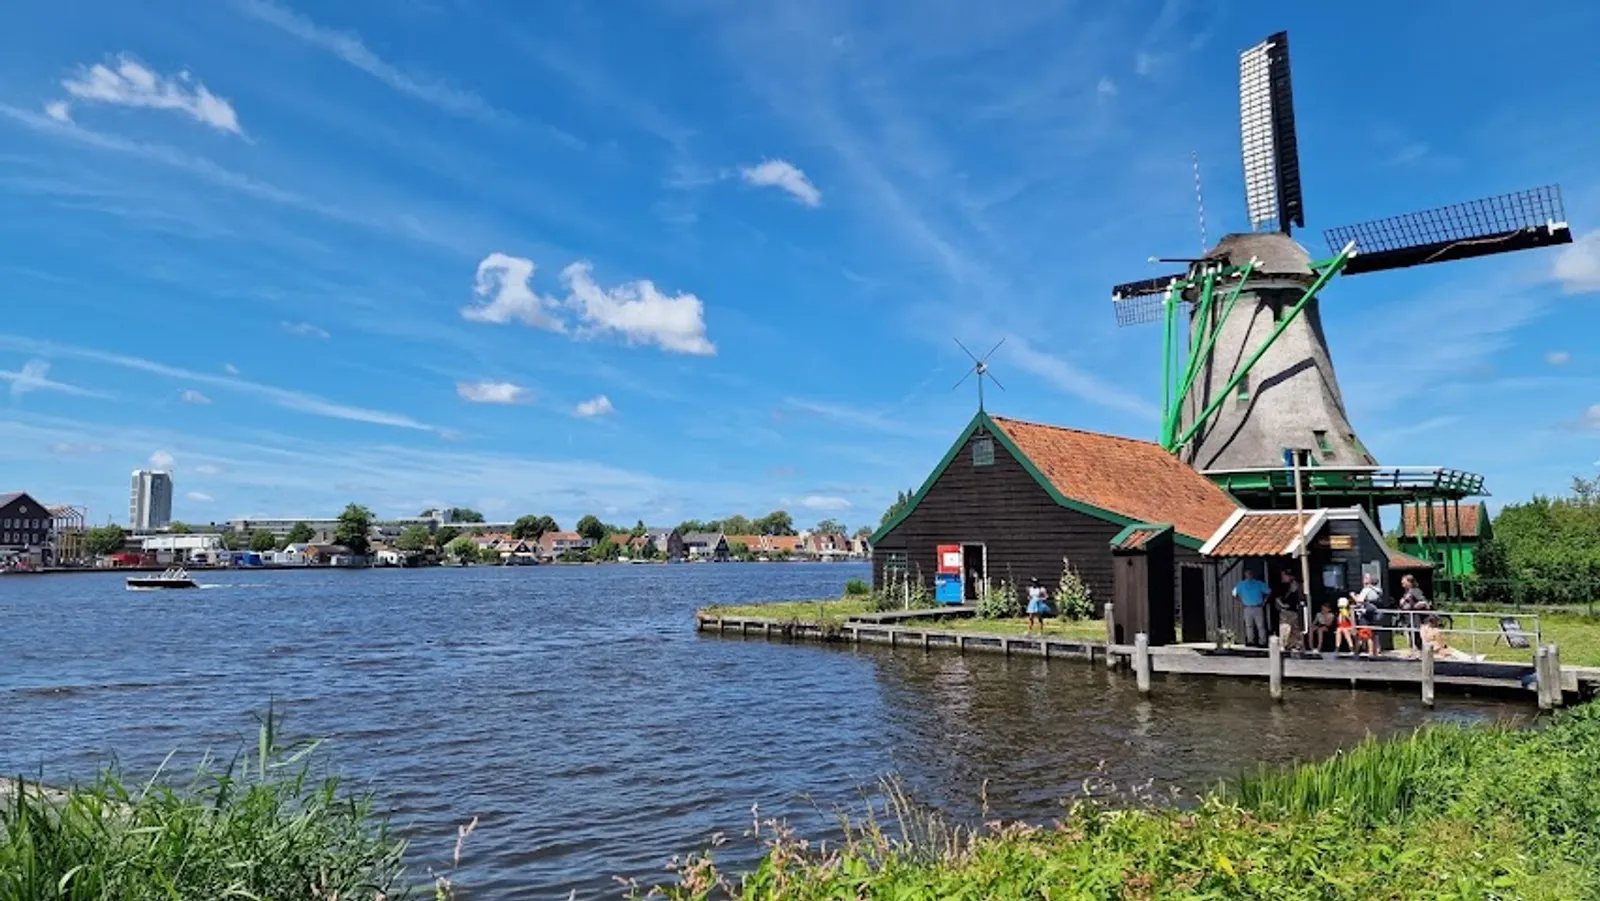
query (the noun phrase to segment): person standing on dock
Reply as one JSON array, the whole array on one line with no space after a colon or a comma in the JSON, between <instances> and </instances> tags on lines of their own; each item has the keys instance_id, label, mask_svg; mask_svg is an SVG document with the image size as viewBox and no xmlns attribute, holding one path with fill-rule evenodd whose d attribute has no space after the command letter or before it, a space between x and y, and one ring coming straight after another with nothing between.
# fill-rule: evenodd
<instances>
[{"instance_id":1,"label":"person standing on dock","mask_svg":"<svg viewBox=\"0 0 1600 901\"><path fill-rule=\"evenodd\" d=\"M1275 598L1279 616L1279 636L1285 650L1298 649L1304 631L1302 622L1304 597L1299 581L1295 577L1292 571L1285 569L1280 574L1282 588Z\"/></svg>"},{"instance_id":2,"label":"person standing on dock","mask_svg":"<svg viewBox=\"0 0 1600 901\"><path fill-rule=\"evenodd\" d=\"M1036 624L1040 636L1044 636L1044 617L1049 613L1048 600L1048 593L1038 578L1032 578L1027 590L1028 603L1026 608L1027 620L1027 634L1032 634Z\"/></svg>"},{"instance_id":3,"label":"person standing on dock","mask_svg":"<svg viewBox=\"0 0 1600 901\"><path fill-rule=\"evenodd\" d=\"M1266 609L1265 604L1271 593L1269 586L1256 578L1253 570L1245 569L1243 580L1235 586L1232 593L1243 604L1245 641L1247 646L1262 647L1267 644L1268 633Z\"/></svg>"}]
</instances>

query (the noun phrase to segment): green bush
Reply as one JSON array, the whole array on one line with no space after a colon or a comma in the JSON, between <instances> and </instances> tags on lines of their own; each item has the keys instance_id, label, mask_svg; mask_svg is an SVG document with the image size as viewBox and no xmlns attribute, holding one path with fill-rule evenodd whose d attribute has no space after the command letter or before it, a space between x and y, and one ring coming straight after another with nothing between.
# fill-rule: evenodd
<instances>
[{"instance_id":1,"label":"green bush","mask_svg":"<svg viewBox=\"0 0 1600 901\"><path fill-rule=\"evenodd\" d=\"M1004 579L997 585L991 586L985 591L981 592L978 607L978 616L987 619L1002 619L1020 616L1024 609L1022 600L1015 586L1010 579Z\"/></svg>"},{"instance_id":2,"label":"green bush","mask_svg":"<svg viewBox=\"0 0 1600 901\"><path fill-rule=\"evenodd\" d=\"M1094 613L1094 604L1091 588L1073 567L1068 559L1064 557L1062 561L1063 568L1053 600L1054 612L1062 618L1076 621L1090 618Z\"/></svg>"},{"instance_id":3,"label":"green bush","mask_svg":"<svg viewBox=\"0 0 1600 901\"><path fill-rule=\"evenodd\" d=\"M0 899L116 899L120 901L244 898L276 899L399 898L406 893L402 860L405 843L390 836L385 820L375 815L370 796L345 794L336 778L312 779L308 758L315 744L279 747L276 720L269 709L253 756L242 752L224 767L203 761L185 790L172 790L150 782L131 785L109 770L92 783L62 795L22 783L0 806Z\"/></svg>"},{"instance_id":4,"label":"green bush","mask_svg":"<svg viewBox=\"0 0 1600 901\"><path fill-rule=\"evenodd\" d=\"M870 584L860 579L851 579L846 584L844 591L845 596L850 597L856 597L868 595L872 592L872 588Z\"/></svg>"}]
</instances>

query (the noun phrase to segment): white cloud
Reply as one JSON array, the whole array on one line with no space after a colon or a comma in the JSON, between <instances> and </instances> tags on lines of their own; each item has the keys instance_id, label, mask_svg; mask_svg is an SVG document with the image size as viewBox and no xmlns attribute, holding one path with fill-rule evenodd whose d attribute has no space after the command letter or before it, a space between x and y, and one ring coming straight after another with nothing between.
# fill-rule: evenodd
<instances>
[{"instance_id":1,"label":"white cloud","mask_svg":"<svg viewBox=\"0 0 1600 901\"><path fill-rule=\"evenodd\" d=\"M200 503L210 503L214 501L213 497L202 492L196 491L189 491L186 496L188 500Z\"/></svg>"},{"instance_id":2,"label":"white cloud","mask_svg":"<svg viewBox=\"0 0 1600 901\"><path fill-rule=\"evenodd\" d=\"M307 322L294 322L282 321L281 325L282 329L290 334L323 340L330 339L330 334L325 329Z\"/></svg>"},{"instance_id":3,"label":"white cloud","mask_svg":"<svg viewBox=\"0 0 1600 901\"><path fill-rule=\"evenodd\" d=\"M608 415L616 411L613 405L606 395L600 395L589 400L578 403L574 411L577 416L585 418L593 418Z\"/></svg>"},{"instance_id":4,"label":"white cloud","mask_svg":"<svg viewBox=\"0 0 1600 901\"><path fill-rule=\"evenodd\" d=\"M224 371L229 375L238 376L240 373L239 369L234 365L230 363L225 363L223 366Z\"/></svg>"},{"instance_id":5,"label":"white cloud","mask_svg":"<svg viewBox=\"0 0 1600 901\"><path fill-rule=\"evenodd\" d=\"M43 360L29 360L16 372L0 370L0 382L9 382L9 394L14 399L34 391L48 391L80 397L105 397L101 394L48 378L50 364Z\"/></svg>"},{"instance_id":6,"label":"white cloud","mask_svg":"<svg viewBox=\"0 0 1600 901\"><path fill-rule=\"evenodd\" d=\"M72 357L143 372L256 397L279 407L322 417L438 433L440 429L403 414L336 403L313 395L240 379L197 372L141 358L0 334L0 347L45 355Z\"/></svg>"},{"instance_id":7,"label":"white cloud","mask_svg":"<svg viewBox=\"0 0 1600 901\"><path fill-rule=\"evenodd\" d=\"M207 396L200 392L192 389L188 389L182 392L181 399L186 403L201 405L207 405L212 402Z\"/></svg>"},{"instance_id":8,"label":"white cloud","mask_svg":"<svg viewBox=\"0 0 1600 901\"><path fill-rule=\"evenodd\" d=\"M507 382L482 381L475 383L457 383L457 394L467 402L490 404L517 404L532 400L531 394L526 388Z\"/></svg>"},{"instance_id":9,"label":"white cloud","mask_svg":"<svg viewBox=\"0 0 1600 901\"><path fill-rule=\"evenodd\" d=\"M241 0L235 5L243 12L292 36L301 41L330 53L351 66L377 79L397 91L451 113L487 119L503 118L507 116L474 93L453 88L428 75L405 71L384 60L366 46L356 34L324 27L295 12L269 0Z\"/></svg>"},{"instance_id":10,"label":"white cloud","mask_svg":"<svg viewBox=\"0 0 1600 901\"><path fill-rule=\"evenodd\" d=\"M1552 277L1561 284L1564 291L1569 294L1593 292L1600 292L1600 231L1595 231L1577 239L1574 243L1559 250L1553 261Z\"/></svg>"},{"instance_id":11,"label":"white cloud","mask_svg":"<svg viewBox=\"0 0 1600 901\"><path fill-rule=\"evenodd\" d=\"M838 511L848 509L852 506L847 499L835 496L815 495L808 495L800 500L800 506L810 510L823 511Z\"/></svg>"},{"instance_id":12,"label":"white cloud","mask_svg":"<svg viewBox=\"0 0 1600 901\"><path fill-rule=\"evenodd\" d=\"M805 206L816 208L821 202L821 193L800 169L785 160L767 160L755 166L741 167L740 174L745 182L755 186L779 188L789 193Z\"/></svg>"},{"instance_id":13,"label":"white cloud","mask_svg":"<svg viewBox=\"0 0 1600 901\"><path fill-rule=\"evenodd\" d=\"M1147 77L1153 74L1158 66L1160 61L1156 55L1144 51L1140 51L1135 54L1134 68L1137 75Z\"/></svg>"},{"instance_id":14,"label":"white cloud","mask_svg":"<svg viewBox=\"0 0 1600 901\"><path fill-rule=\"evenodd\" d=\"M70 122L71 118L70 113L70 104L65 101L56 101L46 104L45 109L46 115L55 120L62 123Z\"/></svg>"},{"instance_id":15,"label":"white cloud","mask_svg":"<svg viewBox=\"0 0 1600 901\"><path fill-rule=\"evenodd\" d=\"M1569 352L1562 350L1555 350L1546 354L1545 361L1552 366L1563 366L1570 362L1571 356Z\"/></svg>"},{"instance_id":16,"label":"white cloud","mask_svg":"<svg viewBox=\"0 0 1600 901\"><path fill-rule=\"evenodd\" d=\"M569 288L568 306L577 309L588 332L619 334L628 344L654 344L667 351L695 355L714 355L717 349L706 337L703 303L694 294L682 293L670 297L661 293L650 280L641 280L608 289L601 288L592 278L592 265L584 261L571 264L563 270L563 277Z\"/></svg>"},{"instance_id":17,"label":"white cloud","mask_svg":"<svg viewBox=\"0 0 1600 901\"><path fill-rule=\"evenodd\" d=\"M1600 430L1600 404L1593 404L1586 410L1582 420L1582 426L1591 429Z\"/></svg>"},{"instance_id":18,"label":"white cloud","mask_svg":"<svg viewBox=\"0 0 1600 901\"><path fill-rule=\"evenodd\" d=\"M1068 394L1089 402L1145 419L1157 419L1159 414L1154 405L1114 384L1084 370L1065 359L1038 351L1024 339L1013 336L1007 341L1008 358L1020 367Z\"/></svg>"},{"instance_id":19,"label":"white cloud","mask_svg":"<svg viewBox=\"0 0 1600 901\"><path fill-rule=\"evenodd\" d=\"M96 443L82 444L67 442L55 442L50 445L50 452L54 455L62 456L84 454L96 454L105 452L105 446Z\"/></svg>"},{"instance_id":20,"label":"white cloud","mask_svg":"<svg viewBox=\"0 0 1600 901\"><path fill-rule=\"evenodd\" d=\"M1096 95L1103 100L1108 99L1116 95L1118 91L1117 87L1113 80L1107 76L1102 76L1099 80L1096 86Z\"/></svg>"},{"instance_id":21,"label":"white cloud","mask_svg":"<svg viewBox=\"0 0 1600 901\"><path fill-rule=\"evenodd\" d=\"M474 292L479 297L490 298L483 305L466 307L461 310L461 315L469 321L503 324L516 320L530 326L555 331L564 331L565 325L553 315L554 302L535 294L529 284L536 267L531 260L496 252L490 254L479 263L475 279Z\"/></svg>"},{"instance_id":22,"label":"white cloud","mask_svg":"<svg viewBox=\"0 0 1600 901\"><path fill-rule=\"evenodd\" d=\"M182 112L211 127L235 134L241 133L236 112L228 101L214 95L186 71L182 71L174 78L162 76L123 54L114 60L115 68L101 63L80 69L76 76L63 81L63 86L71 96L80 100L132 107L172 110ZM65 102L47 106L47 113L54 119L65 122L69 117Z\"/></svg>"},{"instance_id":23,"label":"white cloud","mask_svg":"<svg viewBox=\"0 0 1600 901\"><path fill-rule=\"evenodd\" d=\"M197 465L193 467L193 472L200 475L215 476L223 473L224 469L218 465L206 463Z\"/></svg>"},{"instance_id":24,"label":"white cloud","mask_svg":"<svg viewBox=\"0 0 1600 901\"><path fill-rule=\"evenodd\" d=\"M175 464L175 459L172 454L164 450L157 450L150 455L149 462L150 466L155 469L162 470L170 470Z\"/></svg>"},{"instance_id":25,"label":"white cloud","mask_svg":"<svg viewBox=\"0 0 1600 901\"><path fill-rule=\"evenodd\" d=\"M904 437L931 437L938 434L891 415L888 411L862 409L844 404L833 402L791 397L784 400L784 406L790 409L838 421L852 426Z\"/></svg>"}]
</instances>

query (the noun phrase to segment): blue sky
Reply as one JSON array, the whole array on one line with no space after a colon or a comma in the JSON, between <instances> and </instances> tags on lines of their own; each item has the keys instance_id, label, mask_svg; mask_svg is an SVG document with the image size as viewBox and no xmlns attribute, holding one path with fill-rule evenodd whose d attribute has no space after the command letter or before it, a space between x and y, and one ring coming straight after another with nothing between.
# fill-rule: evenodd
<instances>
[{"instance_id":1,"label":"blue sky","mask_svg":"<svg viewBox=\"0 0 1600 901\"><path fill-rule=\"evenodd\" d=\"M327 515L354 499L386 515L457 503L508 517L527 512L665 522L787 507L803 525L826 516L873 525L896 490L918 484L975 407L956 336L975 349L1007 339L992 365L1007 389L990 400L997 413L1142 437L1156 435L1160 330L1115 327L1109 285L1158 273L1145 260L1198 249L1191 152L1199 153L1210 236L1243 227L1236 90L1237 52L1280 27L1290 31L1308 226L1302 241L1321 252L1320 229L1548 183L1562 183L1576 246L1341 280L1324 293L1323 313L1353 424L1382 463L1449 465L1485 473L1498 502L1561 488L1600 459L1600 163L1598 5L1557 1L1510 13L1503 4L1024 3L671 0L607 3L222 1L202 4L9 4L0 14L0 391L0 485L124 519L128 471L153 461L175 470L177 517L196 522L245 515Z\"/></svg>"}]
</instances>

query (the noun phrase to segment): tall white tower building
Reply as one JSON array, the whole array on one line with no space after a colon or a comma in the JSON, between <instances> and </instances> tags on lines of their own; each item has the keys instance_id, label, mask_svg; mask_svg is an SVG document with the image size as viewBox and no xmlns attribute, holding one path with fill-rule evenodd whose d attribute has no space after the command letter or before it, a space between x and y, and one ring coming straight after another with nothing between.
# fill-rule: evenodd
<instances>
[{"instance_id":1,"label":"tall white tower building","mask_svg":"<svg viewBox=\"0 0 1600 901\"><path fill-rule=\"evenodd\" d=\"M134 470L131 479L129 523L131 528L137 530L152 530L164 528L171 522L173 484L171 474L164 471Z\"/></svg>"}]
</instances>

